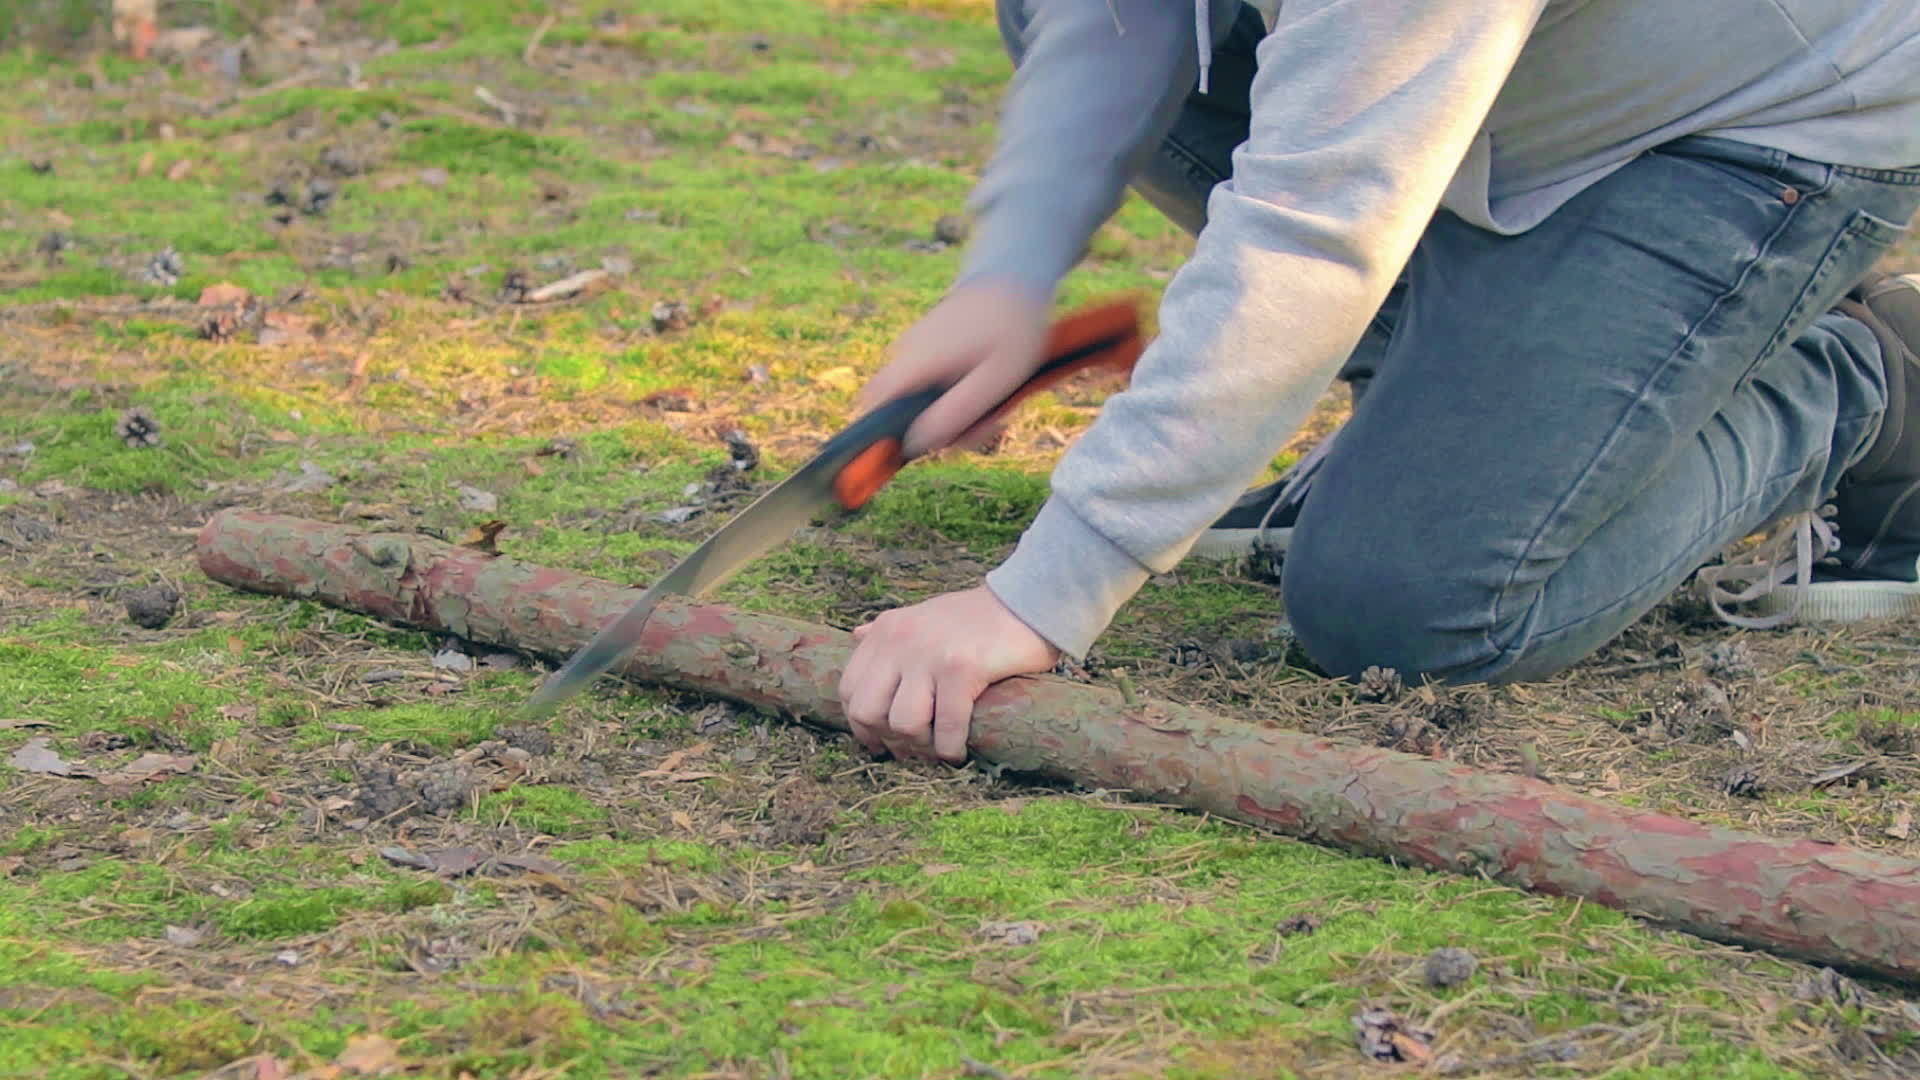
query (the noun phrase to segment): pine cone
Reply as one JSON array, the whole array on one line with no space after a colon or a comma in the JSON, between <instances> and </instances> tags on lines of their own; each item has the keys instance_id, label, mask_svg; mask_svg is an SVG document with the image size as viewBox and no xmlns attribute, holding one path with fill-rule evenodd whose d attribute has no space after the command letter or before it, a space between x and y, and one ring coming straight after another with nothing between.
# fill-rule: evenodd
<instances>
[{"instance_id":1,"label":"pine cone","mask_svg":"<svg viewBox=\"0 0 1920 1080\"><path fill-rule=\"evenodd\" d=\"M660 301L654 305L650 313L652 325L655 331L661 333L686 329L692 323L692 317L686 305L678 301Z\"/></svg>"},{"instance_id":2,"label":"pine cone","mask_svg":"<svg viewBox=\"0 0 1920 1080\"><path fill-rule=\"evenodd\" d=\"M1757 670L1744 640L1732 639L1712 646L1705 655L1703 665L1705 672L1711 677L1725 682L1751 680L1757 676Z\"/></svg>"},{"instance_id":3,"label":"pine cone","mask_svg":"<svg viewBox=\"0 0 1920 1080\"><path fill-rule=\"evenodd\" d=\"M1371 666L1361 672L1359 688L1356 693L1358 699L1365 702L1384 703L1397 700L1405 689L1401 675L1395 669Z\"/></svg>"},{"instance_id":4,"label":"pine cone","mask_svg":"<svg viewBox=\"0 0 1920 1080\"><path fill-rule=\"evenodd\" d=\"M144 407L136 406L126 410L116 423L115 434L130 448L157 447L162 444L160 422Z\"/></svg>"},{"instance_id":5,"label":"pine cone","mask_svg":"<svg viewBox=\"0 0 1920 1080\"><path fill-rule=\"evenodd\" d=\"M170 287L177 283L185 273L183 260L179 254L171 245L153 255L137 275L143 283L164 287Z\"/></svg>"},{"instance_id":6,"label":"pine cone","mask_svg":"<svg viewBox=\"0 0 1920 1080\"><path fill-rule=\"evenodd\" d=\"M427 813L440 814L456 811L464 807L472 791L480 784L473 771L461 762L449 761L429 766L420 773L414 784L417 800Z\"/></svg>"}]
</instances>

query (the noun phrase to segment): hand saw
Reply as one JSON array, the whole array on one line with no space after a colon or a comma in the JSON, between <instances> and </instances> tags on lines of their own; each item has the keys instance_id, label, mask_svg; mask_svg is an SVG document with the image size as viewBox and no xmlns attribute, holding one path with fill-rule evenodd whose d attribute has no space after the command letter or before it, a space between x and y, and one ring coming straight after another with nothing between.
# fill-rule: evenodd
<instances>
[{"instance_id":1,"label":"hand saw","mask_svg":"<svg viewBox=\"0 0 1920 1080\"><path fill-rule=\"evenodd\" d=\"M724 582L745 565L788 539L798 529L831 510L857 511L908 462L901 451L905 434L920 414L951 387L940 385L913 392L879 406L831 438L810 461L746 508L644 591L628 611L603 628L535 691L527 705L527 714L544 714L623 660L638 643L647 620L661 598L670 594L696 598ZM1136 305L1123 300L1092 306L1060 319L1051 328L1044 355L1048 358L1028 380L976 422L975 427L1000 418L1022 400L1093 367L1129 373L1144 348Z\"/></svg>"}]
</instances>

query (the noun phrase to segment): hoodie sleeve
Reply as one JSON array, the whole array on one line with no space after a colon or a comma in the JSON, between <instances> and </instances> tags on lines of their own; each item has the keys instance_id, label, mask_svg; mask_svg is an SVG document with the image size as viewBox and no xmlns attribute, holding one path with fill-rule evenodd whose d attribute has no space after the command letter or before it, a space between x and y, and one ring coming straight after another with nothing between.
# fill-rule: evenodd
<instances>
[{"instance_id":1,"label":"hoodie sleeve","mask_svg":"<svg viewBox=\"0 0 1920 1080\"><path fill-rule=\"evenodd\" d=\"M1195 4L1181 0L999 0L1000 31L1023 55L1003 101L995 151L968 203L977 221L959 276L960 282L989 277L1016 282L1046 297L1084 254L1091 236L1118 208L1128 182L1165 138L1195 82L1199 68ZM1217 41L1230 31L1238 0L1214 0L1201 6Z\"/></svg>"},{"instance_id":2,"label":"hoodie sleeve","mask_svg":"<svg viewBox=\"0 0 1920 1080\"><path fill-rule=\"evenodd\" d=\"M1286 0L1259 54L1250 138L1234 155L1234 178L1216 188L1193 255L1169 284L1160 308L1159 333L1138 363L1129 389L1114 395L1052 473L1052 495L1007 561L988 574L987 585L1011 610L1062 651L1081 657L1150 573L1170 572L1205 528L1253 481L1327 388L1388 292L1479 132L1547 0ZM1095 79L1074 88L1082 96L1109 92L1112 79Z\"/></svg>"}]
</instances>

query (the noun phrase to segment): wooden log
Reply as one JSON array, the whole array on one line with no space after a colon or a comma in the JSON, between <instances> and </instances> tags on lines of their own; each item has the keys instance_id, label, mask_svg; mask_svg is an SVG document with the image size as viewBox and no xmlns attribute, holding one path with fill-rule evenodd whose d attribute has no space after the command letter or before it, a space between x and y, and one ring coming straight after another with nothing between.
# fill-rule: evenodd
<instances>
[{"instance_id":1,"label":"wooden log","mask_svg":"<svg viewBox=\"0 0 1920 1080\"><path fill-rule=\"evenodd\" d=\"M1019 677L993 685L976 706L968 747L976 757L1015 770L1170 802L1327 846L1443 871L1479 875L1542 893L1583 898L1700 936L1899 982L1920 985L1920 862L1807 839L1778 839L1615 805L1522 777L1235 721L1178 704L1126 699L1116 691L1051 677ZM229 508L210 519L197 540L198 563L210 578L238 588L312 600L394 622L561 660L636 599L640 590L410 534L379 533L299 518ZM714 695L845 731L836 685L852 639L836 629L714 605L667 601L659 606L622 674L638 680Z\"/></svg>"}]
</instances>

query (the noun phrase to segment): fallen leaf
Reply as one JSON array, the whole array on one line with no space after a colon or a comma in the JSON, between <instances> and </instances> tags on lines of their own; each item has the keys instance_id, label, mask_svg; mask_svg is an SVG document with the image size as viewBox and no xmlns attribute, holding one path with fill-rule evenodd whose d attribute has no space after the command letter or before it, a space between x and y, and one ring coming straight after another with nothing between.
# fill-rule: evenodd
<instances>
[{"instance_id":1,"label":"fallen leaf","mask_svg":"<svg viewBox=\"0 0 1920 1080\"><path fill-rule=\"evenodd\" d=\"M1827 769L1814 776L1809 782L1810 786L1817 788L1833 783L1851 776L1869 764L1868 760L1863 759Z\"/></svg>"},{"instance_id":2,"label":"fallen leaf","mask_svg":"<svg viewBox=\"0 0 1920 1080\"><path fill-rule=\"evenodd\" d=\"M1290 916L1276 924L1276 932L1283 936L1293 936L1313 933L1319 929L1322 924L1321 917L1304 913Z\"/></svg>"},{"instance_id":3,"label":"fallen leaf","mask_svg":"<svg viewBox=\"0 0 1920 1080\"><path fill-rule=\"evenodd\" d=\"M0 878L9 876L24 864L24 858L19 856L0 857Z\"/></svg>"},{"instance_id":4,"label":"fallen leaf","mask_svg":"<svg viewBox=\"0 0 1920 1080\"><path fill-rule=\"evenodd\" d=\"M459 546L476 550L491 555L498 555L497 538L507 525L504 520L494 519L482 523L468 530L459 542Z\"/></svg>"},{"instance_id":5,"label":"fallen leaf","mask_svg":"<svg viewBox=\"0 0 1920 1080\"><path fill-rule=\"evenodd\" d=\"M530 854L510 854L497 856L496 861L499 865L546 875L559 875L565 871L566 865L556 860L542 856Z\"/></svg>"},{"instance_id":6,"label":"fallen leaf","mask_svg":"<svg viewBox=\"0 0 1920 1080\"><path fill-rule=\"evenodd\" d=\"M170 181L177 182L183 180L191 171L194 163L189 159L184 158L171 165L166 174L166 178Z\"/></svg>"},{"instance_id":7,"label":"fallen leaf","mask_svg":"<svg viewBox=\"0 0 1920 1080\"><path fill-rule=\"evenodd\" d=\"M0 729L49 728L55 726L53 722L34 718L11 718L9 719L0 719Z\"/></svg>"},{"instance_id":8,"label":"fallen leaf","mask_svg":"<svg viewBox=\"0 0 1920 1080\"><path fill-rule=\"evenodd\" d=\"M206 286L202 291L197 302L200 307L220 307L245 304L253 296L246 288L230 283L222 282Z\"/></svg>"},{"instance_id":9,"label":"fallen leaf","mask_svg":"<svg viewBox=\"0 0 1920 1080\"><path fill-rule=\"evenodd\" d=\"M1404 1027L1401 1020L1390 1010L1382 1008L1366 1008L1355 1014L1351 1020L1356 1030L1356 1039L1361 1052L1375 1061L1392 1061L1424 1062L1431 1056L1427 1044L1431 1037L1430 1033Z\"/></svg>"},{"instance_id":10,"label":"fallen leaf","mask_svg":"<svg viewBox=\"0 0 1920 1080\"><path fill-rule=\"evenodd\" d=\"M432 861L424 855L396 846L389 846L378 849L379 856L392 864L423 870L432 870Z\"/></svg>"},{"instance_id":11,"label":"fallen leaf","mask_svg":"<svg viewBox=\"0 0 1920 1080\"><path fill-rule=\"evenodd\" d=\"M1012 946L1023 946L1035 944L1044 930L1043 924L1029 921L996 921L983 924L977 931L977 935L993 943Z\"/></svg>"},{"instance_id":12,"label":"fallen leaf","mask_svg":"<svg viewBox=\"0 0 1920 1080\"><path fill-rule=\"evenodd\" d=\"M250 723L258 718L258 706L253 704L236 703L222 706L217 709L219 715L228 720L240 723Z\"/></svg>"},{"instance_id":13,"label":"fallen leaf","mask_svg":"<svg viewBox=\"0 0 1920 1080\"><path fill-rule=\"evenodd\" d=\"M475 665L472 656L453 648L447 648L435 653L430 662L434 668L455 671L471 671Z\"/></svg>"},{"instance_id":14,"label":"fallen leaf","mask_svg":"<svg viewBox=\"0 0 1920 1080\"><path fill-rule=\"evenodd\" d=\"M30 772L63 776L84 776L89 775L86 771L66 761L50 748L50 738L36 737L29 740L9 757L9 761L14 767Z\"/></svg>"},{"instance_id":15,"label":"fallen leaf","mask_svg":"<svg viewBox=\"0 0 1920 1080\"><path fill-rule=\"evenodd\" d=\"M354 1075L383 1075L399 1068L399 1045L381 1034L349 1036L346 1048L335 1058L335 1063Z\"/></svg>"},{"instance_id":16,"label":"fallen leaf","mask_svg":"<svg viewBox=\"0 0 1920 1080\"><path fill-rule=\"evenodd\" d=\"M1911 807L1902 807L1895 820L1885 831L1887 835L1895 839L1906 840L1911 834L1913 823L1913 813Z\"/></svg>"},{"instance_id":17,"label":"fallen leaf","mask_svg":"<svg viewBox=\"0 0 1920 1080\"><path fill-rule=\"evenodd\" d=\"M1425 1043L1404 1032L1393 1032L1390 1037L1394 1049L1402 1060L1414 1063L1426 1063L1431 1057L1431 1053Z\"/></svg>"},{"instance_id":18,"label":"fallen leaf","mask_svg":"<svg viewBox=\"0 0 1920 1080\"><path fill-rule=\"evenodd\" d=\"M498 508L498 497L494 493L465 484L460 484L455 486L460 506L464 509L489 514Z\"/></svg>"},{"instance_id":19,"label":"fallen leaf","mask_svg":"<svg viewBox=\"0 0 1920 1080\"><path fill-rule=\"evenodd\" d=\"M201 928L167 925L164 930L164 937L167 942L176 946L189 948L198 946L203 943L206 937L206 931Z\"/></svg>"},{"instance_id":20,"label":"fallen leaf","mask_svg":"<svg viewBox=\"0 0 1920 1080\"><path fill-rule=\"evenodd\" d=\"M703 742L675 751L667 755L654 770L643 772L638 775L649 776L666 775L676 770L686 761L703 755L713 749L712 742Z\"/></svg>"},{"instance_id":21,"label":"fallen leaf","mask_svg":"<svg viewBox=\"0 0 1920 1080\"><path fill-rule=\"evenodd\" d=\"M336 476L309 461L302 461L299 466L301 475L284 483L279 490L289 493L309 493L322 491L336 483Z\"/></svg>"},{"instance_id":22,"label":"fallen leaf","mask_svg":"<svg viewBox=\"0 0 1920 1080\"><path fill-rule=\"evenodd\" d=\"M285 311L269 311L263 317L257 340L260 345L273 346L304 343L313 340L313 319L307 316Z\"/></svg>"},{"instance_id":23,"label":"fallen leaf","mask_svg":"<svg viewBox=\"0 0 1920 1080\"><path fill-rule=\"evenodd\" d=\"M959 864L930 863L922 865L919 869L921 873L928 876L937 876L956 871L962 868Z\"/></svg>"},{"instance_id":24,"label":"fallen leaf","mask_svg":"<svg viewBox=\"0 0 1920 1080\"><path fill-rule=\"evenodd\" d=\"M852 366L841 366L817 373L812 377L814 382L845 392L852 392L860 386L860 380L858 374Z\"/></svg>"},{"instance_id":25,"label":"fallen leaf","mask_svg":"<svg viewBox=\"0 0 1920 1080\"><path fill-rule=\"evenodd\" d=\"M98 776L100 782L111 787L135 787L145 783L166 778L172 775L185 775L191 772L197 761L197 755L176 755L154 752L150 752L140 757L120 771Z\"/></svg>"},{"instance_id":26,"label":"fallen leaf","mask_svg":"<svg viewBox=\"0 0 1920 1080\"><path fill-rule=\"evenodd\" d=\"M670 819L675 826L689 832L694 831L695 825L690 815L683 811L677 810L671 812Z\"/></svg>"},{"instance_id":27,"label":"fallen leaf","mask_svg":"<svg viewBox=\"0 0 1920 1080\"><path fill-rule=\"evenodd\" d=\"M71 227L75 223L75 219L58 209L52 209L47 212L47 220L56 227L63 228Z\"/></svg>"},{"instance_id":28,"label":"fallen leaf","mask_svg":"<svg viewBox=\"0 0 1920 1080\"><path fill-rule=\"evenodd\" d=\"M670 412L687 412L694 411L696 407L696 397L691 389L684 387L673 387L652 392L641 398L640 405Z\"/></svg>"},{"instance_id":29,"label":"fallen leaf","mask_svg":"<svg viewBox=\"0 0 1920 1080\"><path fill-rule=\"evenodd\" d=\"M226 640L225 645L228 652L236 655L244 653L247 647L243 639L237 636L229 635Z\"/></svg>"},{"instance_id":30,"label":"fallen leaf","mask_svg":"<svg viewBox=\"0 0 1920 1080\"><path fill-rule=\"evenodd\" d=\"M484 864L490 856L478 848L463 846L444 849L438 849L427 854L432 870L436 873L447 876L457 876L469 873Z\"/></svg>"},{"instance_id":31,"label":"fallen leaf","mask_svg":"<svg viewBox=\"0 0 1920 1080\"><path fill-rule=\"evenodd\" d=\"M155 153L150 150L142 155L136 167L136 176L145 177L152 173L157 163Z\"/></svg>"}]
</instances>

